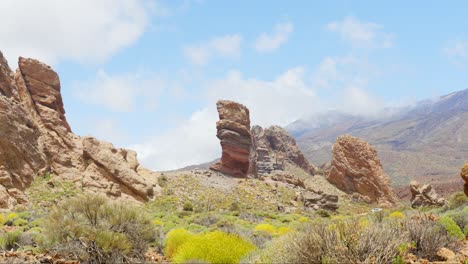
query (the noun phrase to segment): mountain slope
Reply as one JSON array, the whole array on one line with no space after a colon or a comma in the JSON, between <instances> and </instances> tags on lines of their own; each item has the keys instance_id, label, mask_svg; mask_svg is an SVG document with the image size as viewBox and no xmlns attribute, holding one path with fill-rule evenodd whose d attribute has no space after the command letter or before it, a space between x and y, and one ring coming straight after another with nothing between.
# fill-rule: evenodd
<instances>
[{"instance_id":1,"label":"mountain slope","mask_svg":"<svg viewBox=\"0 0 468 264\"><path fill-rule=\"evenodd\" d=\"M410 179L419 179L424 181L443 182L458 181L458 173L460 168L468 158L468 89L443 96L435 101L424 101L412 108L396 110L394 115L380 119L352 116L335 112L323 114L313 119L298 121L288 126L288 130L295 136L300 147L311 162L317 164L321 164L330 160L331 146L339 134L350 134L366 140L376 148L386 171L391 177L394 186L407 184Z\"/></svg>"}]
</instances>

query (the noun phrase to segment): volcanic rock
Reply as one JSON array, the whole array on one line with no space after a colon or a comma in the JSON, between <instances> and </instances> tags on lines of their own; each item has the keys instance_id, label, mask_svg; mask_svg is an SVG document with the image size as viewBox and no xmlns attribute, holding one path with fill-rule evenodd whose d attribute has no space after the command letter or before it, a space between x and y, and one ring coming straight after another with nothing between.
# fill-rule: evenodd
<instances>
[{"instance_id":1,"label":"volcanic rock","mask_svg":"<svg viewBox=\"0 0 468 264\"><path fill-rule=\"evenodd\" d=\"M313 191L305 191L300 194L296 199L298 201L303 202L303 204L306 209L308 208L316 210L318 209L322 209L326 210L335 211L339 208L338 203L338 196L329 194L312 192Z\"/></svg>"},{"instance_id":2,"label":"volcanic rock","mask_svg":"<svg viewBox=\"0 0 468 264\"><path fill-rule=\"evenodd\" d=\"M371 202L376 202L384 206L390 206L394 205L397 199L390 186L390 181L388 176L384 171L375 149L371 147L368 143L357 138L347 135L338 137L332 149L332 158L330 171L327 178L327 180L345 192L351 194L355 192L368 197Z\"/></svg>"},{"instance_id":3,"label":"volcanic rock","mask_svg":"<svg viewBox=\"0 0 468 264\"><path fill-rule=\"evenodd\" d=\"M461 171L460 175L465 182L464 187L464 192L467 197L468 195L468 163L466 164L465 164Z\"/></svg>"},{"instance_id":4,"label":"volcanic rock","mask_svg":"<svg viewBox=\"0 0 468 264\"><path fill-rule=\"evenodd\" d=\"M219 162L211 166L210 169L236 177L246 178L249 171L249 158L251 145L250 122L249 112L248 108L241 104L232 101L224 100L217 101L217 108L220 120L217 123L217 136L220 140L222 151L222 156Z\"/></svg>"},{"instance_id":5,"label":"volcanic rock","mask_svg":"<svg viewBox=\"0 0 468 264\"><path fill-rule=\"evenodd\" d=\"M446 202L445 198L438 197L437 193L432 187L432 185L428 184L424 184L422 185L415 181L412 181L410 184L411 196L412 194L411 201L411 206L414 208L425 206L443 206Z\"/></svg>"},{"instance_id":6,"label":"volcanic rock","mask_svg":"<svg viewBox=\"0 0 468 264\"><path fill-rule=\"evenodd\" d=\"M272 126L266 129L259 126L253 126L251 130L252 138L251 163L255 165L255 173L262 174L268 174L275 170L284 170L287 163L293 164L303 169L310 174L315 174L316 169L304 156L298 147L295 140L289 134L286 130L278 126Z\"/></svg>"},{"instance_id":7,"label":"volcanic rock","mask_svg":"<svg viewBox=\"0 0 468 264\"><path fill-rule=\"evenodd\" d=\"M60 80L57 74L51 67L33 59L19 58L19 68L14 74L11 70L0 51L0 201L0 208L8 208L20 203L27 203L27 198L23 192L31 183L35 177L49 173L55 177L72 181L79 187L87 191L111 193L114 197L125 197L142 201L150 199L154 195L153 185L148 182L142 174L143 169L139 165L134 152L122 149L116 149L109 143L105 143L89 137L83 138L73 134L65 116L65 112L61 92Z\"/></svg>"}]
</instances>

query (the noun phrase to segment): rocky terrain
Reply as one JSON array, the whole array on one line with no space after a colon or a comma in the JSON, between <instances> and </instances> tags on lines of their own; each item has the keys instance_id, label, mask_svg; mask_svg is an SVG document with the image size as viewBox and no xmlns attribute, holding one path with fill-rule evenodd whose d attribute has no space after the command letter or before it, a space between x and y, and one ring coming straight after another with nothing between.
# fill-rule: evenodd
<instances>
[{"instance_id":1,"label":"rocky terrain","mask_svg":"<svg viewBox=\"0 0 468 264\"><path fill-rule=\"evenodd\" d=\"M79 137L73 133L66 119L61 93L60 81L58 75L48 66L34 59L19 58L18 68L15 72L11 71L4 56L0 53L0 180L0 191L1 201L0 206L4 208L28 202L23 192L30 185L34 178L48 173L74 182L77 188L106 194L111 197L135 199L141 201L146 201L155 195L156 185L147 180L151 178L151 172L140 167L134 151L114 148L110 143L101 142L91 137Z\"/></svg>"},{"instance_id":2,"label":"rocky terrain","mask_svg":"<svg viewBox=\"0 0 468 264\"><path fill-rule=\"evenodd\" d=\"M468 90L463 90L432 100L421 102L412 107L386 110L387 116L367 117L351 115L338 112L329 112L306 119L299 120L287 127L288 131L293 135L304 154L311 162L319 165L329 161L331 157L331 147L337 137L343 134L351 134L369 142L378 152L385 170L391 178L393 186L407 186L411 180L431 183L436 189L439 185L443 188L448 182L453 182L459 186L460 180L458 176L460 167L465 163L468 155L468 142L466 136L468 132Z\"/></svg>"},{"instance_id":3,"label":"rocky terrain","mask_svg":"<svg viewBox=\"0 0 468 264\"><path fill-rule=\"evenodd\" d=\"M411 198L411 205L413 208L425 206L442 206L446 204L446 200L438 196L436 192L430 184L424 184L422 185L415 181L412 181L410 185L412 197Z\"/></svg>"},{"instance_id":4,"label":"rocky terrain","mask_svg":"<svg viewBox=\"0 0 468 264\"><path fill-rule=\"evenodd\" d=\"M390 179L385 173L375 150L368 143L357 138L348 135L344 135L337 138L336 142L333 146L332 151L332 159L327 178L329 181L343 191L351 194L355 192L365 197L372 202L376 202L385 206L391 206L395 204L397 200L390 186Z\"/></svg>"},{"instance_id":5,"label":"rocky terrain","mask_svg":"<svg viewBox=\"0 0 468 264\"><path fill-rule=\"evenodd\" d=\"M468 197L468 164L465 164L461 171L460 175L465 182L464 185L464 192Z\"/></svg>"}]
</instances>

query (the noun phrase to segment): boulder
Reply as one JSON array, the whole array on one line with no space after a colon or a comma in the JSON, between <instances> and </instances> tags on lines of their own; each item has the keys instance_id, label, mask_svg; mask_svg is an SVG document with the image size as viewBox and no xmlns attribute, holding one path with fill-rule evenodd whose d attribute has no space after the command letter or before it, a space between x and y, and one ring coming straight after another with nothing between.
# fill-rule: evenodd
<instances>
[{"instance_id":1,"label":"boulder","mask_svg":"<svg viewBox=\"0 0 468 264\"><path fill-rule=\"evenodd\" d=\"M222 156L220 161L210 167L210 169L236 177L246 178L248 174L250 162L249 161L250 151L251 145L250 122L249 112L248 108L241 104L232 101L224 100L217 101L217 108L220 120L217 123L217 137L219 138L222 149Z\"/></svg>"},{"instance_id":2,"label":"boulder","mask_svg":"<svg viewBox=\"0 0 468 264\"><path fill-rule=\"evenodd\" d=\"M9 67L7 62L0 51L0 184L1 208L11 207L28 201L23 192L31 183L36 176L49 173L58 179L66 179L74 182L86 191L106 193L115 198L125 197L142 201L150 199L154 194L155 185L151 184L147 179L151 177L146 171L144 176L136 158L136 153L128 150L114 148L110 143L105 143L89 137L82 138L72 133L70 126L67 121L61 93L61 88L59 76L50 66L33 59L19 58L19 67L14 74Z\"/></svg>"},{"instance_id":3,"label":"boulder","mask_svg":"<svg viewBox=\"0 0 468 264\"><path fill-rule=\"evenodd\" d=\"M410 184L411 196L412 194L411 201L411 206L414 208L425 206L441 206L445 205L446 201L444 198L438 197L437 193L432 187L432 185L428 184L424 184L422 185L415 181L412 181Z\"/></svg>"},{"instance_id":4,"label":"boulder","mask_svg":"<svg viewBox=\"0 0 468 264\"><path fill-rule=\"evenodd\" d=\"M338 203L338 196L336 195L327 194L321 193L321 194L310 191L304 191L306 192L301 193L299 197L296 198L297 201L302 201L306 209L309 208L315 210L322 209L331 211L335 211L339 208Z\"/></svg>"},{"instance_id":5,"label":"boulder","mask_svg":"<svg viewBox=\"0 0 468 264\"><path fill-rule=\"evenodd\" d=\"M383 206L392 206L396 203L397 199L390 186L390 180L388 176L384 171L375 149L368 143L355 137L344 135L337 138L336 142L333 146L332 151L332 159L329 172L327 177L328 181L346 193L351 194L355 192L368 197L371 202L375 202Z\"/></svg>"},{"instance_id":6,"label":"boulder","mask_svg":"<svg viewBox=\"0 0 468 264\"><path fill-rule=\"evenodd\" d=\"M461 171L460 175L465 182L464 185L464 192L467 197L468 195L468 163L466 164L465 164Z\"/></svg>"}]
</instances>

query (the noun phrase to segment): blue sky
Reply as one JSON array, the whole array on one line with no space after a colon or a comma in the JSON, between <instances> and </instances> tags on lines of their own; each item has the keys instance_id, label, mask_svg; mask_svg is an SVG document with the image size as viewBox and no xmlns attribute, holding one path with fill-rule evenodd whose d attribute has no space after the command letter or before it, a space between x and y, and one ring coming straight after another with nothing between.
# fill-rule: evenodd
<instances>
[{"instance_id":1,"label":"blue sky","mask_svg":"<svg viewBox=\"0 0 468 264\"><path fill-rule=\"evenodd\" d=\"M232 99L245 104L250 108L253 123L265 126L276 124L285 125L299 118L334 109L360 115L380 115L384 107L400 106L467 88L468 37L466 12L468 5L465 1L423 1L267 1L217 1L203 0L167 1L135 0L61 1L5 0L0 3L0 10L8 10L0 27L0 48L14 69L18 56L37 58L51 65L60 75L67 117L74 132L80 135L92 135L121 147L127 147L137 150L141 163L153 169L164 170L212 160L220 155L220 145L215 135L216 109L216 99Z\"/></svg>"}]
</instances>

